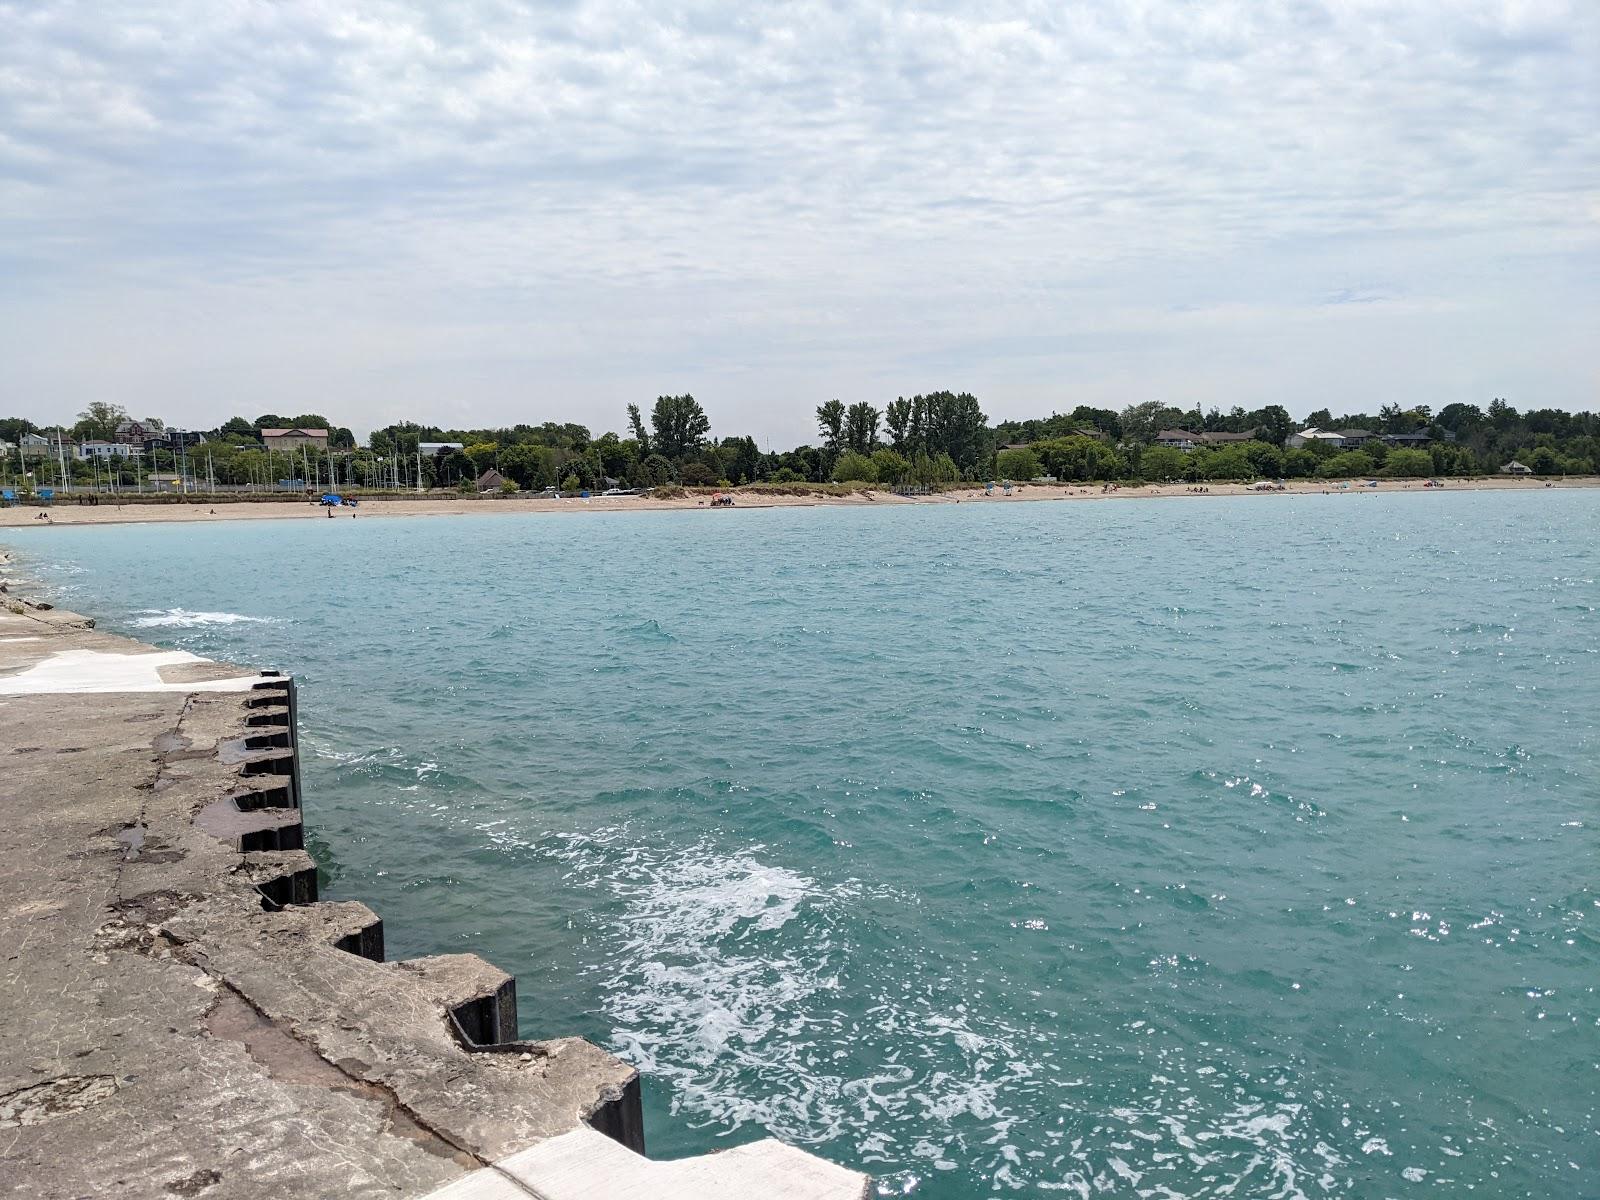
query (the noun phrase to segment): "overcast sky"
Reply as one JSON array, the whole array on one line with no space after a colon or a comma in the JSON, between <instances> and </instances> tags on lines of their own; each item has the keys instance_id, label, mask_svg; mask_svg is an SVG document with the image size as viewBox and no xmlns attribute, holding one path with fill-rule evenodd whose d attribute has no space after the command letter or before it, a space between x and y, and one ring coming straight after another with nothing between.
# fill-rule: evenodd
<instances>
[{"instance_id":1,"label":"overcast sky","mask_svg":"<svg viewBox=\"0 0 1600 1200\"><path fill-rule=\"evenodd\" d=\"M723 434L752 434L776 446L814 439L813 407L945 388L975 391L992 419L1138 401L1373 410L1386 401L1596 408L1600 371L1600 8L1596 0L1095 0L917 5L691 0L673 4L240 0L0 2L0 412L57 421L100 399L183 425L213 425L228 414L320 412L359 431L402 418L459 426L556 419L620 429L625 404L691 390Z\"/></svg>"}]
</instances>

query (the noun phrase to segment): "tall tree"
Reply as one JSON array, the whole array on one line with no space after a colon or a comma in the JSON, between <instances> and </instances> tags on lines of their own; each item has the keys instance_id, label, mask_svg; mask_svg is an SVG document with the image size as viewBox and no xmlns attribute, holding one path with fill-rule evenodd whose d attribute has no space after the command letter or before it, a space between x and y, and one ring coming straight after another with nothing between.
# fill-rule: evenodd
<instances>
[{"instance_id":1,"label":"tall tree","mask_svg":"<svg viewBox=\"0 0 1600 1200\"><path fill-rule=\"evenodd\" d=\"M681 396L659 396L652 411L653 448L671 460L677 461L702 444L710 429L709 420L701 407L689 393Z\"/></svg>"},{"instance_id":2,"label":"tall tree","mask_svg":"<svg viewBox=\"0 0 1600 1200\"><path fill-rule=\"evenodd\" d=\"M651 451L651 447L649 435L645 429L639 406L631 403L627 407L627 413L629 426L639 447L640 457L648 456Z\"/></svg>"},{"instance_id":3,"label":"tall tree","mask_svg":"<svg viewBox=\"0 0 1600 1200\"><path fill-rule=\"evenodd\" d=\"M907 447L912 411L911 402L902 397L898 397L886 406L885 421L892 447L899 452Z\"/></svg>"},{"instance_id":4,"label":"tall tree","mask_svg":"<svg viewBox=\"0 0 1600 1200\"><path fill-rule=\"evenodd\" d=\"M1251 415L1257 437L1262 441L1281 448L1289 435L1293 430L1293 422L1286 408L1280 405L1267 405Z\"/></svg>"},{"instance_id":5,"label":"tall tree","mask_svg":"<svg viewBox=\"0 0 1600 1200\"><path fill-rule=\"evenodd\" d=\"M823 437L825 446L830 452L839 453L843 443L843 427L846 416L846 408L840 400L833 399L817 407L816 412L819 429Z\"/></svg>"},{"instance_id":6,"label":"tall tree","mask_svg":"<svg viewBox=\"0 0 1600 1200\"><path fill-rule=\"evenodd\" d=\"M96 401L89 404L84 412L79 414L78 423L74 431L80 437L102 440L110 440L114 435L119 424L127 418L127 413L121 406L101 401Z\"/></svg>"},{"instance_id":7,"label":"tall tree","mask_svg":"<svg viewBox=\"0 0 1600 1200\"><path fill-rule=\"evenodd\" d=\"M970 476L988 455L988 437L987 420L976 398L970 393L937 392L927 396L914 397L912 402L913 424L917 424L920 412L923 423L922 436L930 457L948 456L963 475Z\"/></svg>"},{"instance_id":8,"label":"tall tree","mask_svg":"<svg viewBox=\"0 0 1600 1200\"><path fill-rule=\"evenodd\" d=\"M880 416L880 411L867 402L858 402L850 406L845 415L843 427L843 441L850 451L863 455L869 455L876 448Z\"/></svg>"}]
</instances>

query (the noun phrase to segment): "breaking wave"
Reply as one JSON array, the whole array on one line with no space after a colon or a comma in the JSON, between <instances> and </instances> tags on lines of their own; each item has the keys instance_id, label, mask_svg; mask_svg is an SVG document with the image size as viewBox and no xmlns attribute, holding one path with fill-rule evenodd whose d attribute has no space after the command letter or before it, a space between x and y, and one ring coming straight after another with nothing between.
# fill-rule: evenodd
<instances>
[{"instance_id":1,"label":"breaking wave","mask_svg":"<svg viewBox=\"0 0 1600 1200\"><path fill-rule=\"evenodd\" d=\"M180 608L162 610L141 610L130 623L135 628L197 628L211 626L223 626L244 623L272 624L277 619L224 612L192 611Z\"/></svg>"}]
</instances>

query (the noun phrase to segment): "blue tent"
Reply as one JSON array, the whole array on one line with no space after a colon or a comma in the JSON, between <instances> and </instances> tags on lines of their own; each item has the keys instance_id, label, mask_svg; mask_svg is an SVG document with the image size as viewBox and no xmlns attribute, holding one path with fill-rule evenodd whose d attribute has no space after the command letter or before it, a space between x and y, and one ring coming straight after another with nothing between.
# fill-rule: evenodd
<instances>
[{"instance_id":1,"label":"blue tent","mask_svg":"<svg viewBox=\"0 0 1600 1200\"><path fill-rule=\"evenodd\" d=\"M15 490L10 488L0 489L0 503L10 506L17 504L17 498Z\"/></svg>"},{"instance_id":2,"label":"blue tent","mask_svg":"<svg viewBox=\"0 0 1600 1200\"><path fill-rule=\"evenodd\" d=\"M322 495L320 503L325 506L339 506L342 502L342 498L339 494L326 493Z\"/></svg>"},{"instance_id":3,"label":"blue tent","mask_svg":"<svg viewBox=\"0 0 1600 1200\"><path fill-rule=\"evenodd\" d=\"M37 498L41 503L46 504L53 502L54 492L54 488L41 488L36 491Z\"/></svg>"}]
</instances>

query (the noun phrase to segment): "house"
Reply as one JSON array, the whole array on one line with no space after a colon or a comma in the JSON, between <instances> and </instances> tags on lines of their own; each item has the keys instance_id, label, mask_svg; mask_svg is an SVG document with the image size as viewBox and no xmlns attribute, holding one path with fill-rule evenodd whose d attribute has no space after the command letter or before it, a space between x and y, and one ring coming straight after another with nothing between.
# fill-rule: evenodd
<instances>
[{"instance_id":1,"label":"house","mask_svg":"<svg viewBox=\"0 0 1600 1200\"><path fill-rule=\"evenodd\" d=\"M89 438L73 447L74 458L83 461L93 460L104 461L115 459L127 459L138 456L142 453L141 448L128 443Z\"/></svg>"},{"instance_id":2,"label":"house","mask_svg":"<svg viewBox=\"0 0 1600 1200\"><path fill-rule=\"evenodd\" d=\"M491 468L485 471L478 479L476 485L477 489L480 493L500 491L506 480L498 471Z\"/></svg>"},{"instance_id":3,"label":"house","mask_svg":"<svg viewBox=\"0 0 1600 1200\"><path fill-rule=\"evenodd\" d=\"M119 443L143 447L148 440L158 436L163 432L164 426L161 420L147 417L143 422L130 419L125 419L118 424L112 439Z\"/></svg>"},{"instance_id":4,"label":"house","mask_svg":"<svg viewBox=\"0 0 1600 1200\"><path fill-rule=\"evenodd\" d=\"M1515 476L1527 476L1533 473L1531 468L1515 460L1513 460L1500 468L1501 473L1509 474Z\"/></svg>"},{"instance_id":5,"label":"house","mask_svg":"<svg viewBox=\"0 0 1600 1200\"><path fill-rule=\"evenodd\" d=\"M22 436L18 445L19 454L23 459L53 457L55 453L54 444L50 438L37 434L29 433Z\"/></svg>"},{"instance_id":6,"label":"house","mask_svg":"<svg viewBox=\"0 0 1600 1200\"><path fill-rule=\"evenodd\" d=\"M146 438L143 444L145 453L152 453L156 450L168 451L186 449L204 444L207 440L203 434L197 431L185 431L174 429L164 429Z\"/></svg>"},{"instance_id":7,"label":"house","mask_svg":"<svg viewBox=\"0 0 1600 1200\"><path fill-rule=\"evenodd\" d=\"M1158 432L1155 439L1155 445L1182 450L1191 450L1202 443L1204 435L1180 429L1169 429Z\"/></svg>"},{"instance_id":8,"label":"house","mask_svg":"<svg viewBox=\"0 0 1600 1200\"><path fill-rule=\"evenodd\" d=\"M1381 440L1392 447L1413 448L1423 448L1432 443L1433 439L1428 432L1423 430L1407 433L1382 435Z\"/></svg>"},{"instance_id":9,"label":"house","mask_svg":"<svg viewBox=\"0 0 1600 1200\"><path fill-rule=\"evenodd\" d=\"M1192 432L1180 429L1160 430L1155 439L1155 445L1184 450L1190 450L1202 446L1221 446L1252 441L1256 436L1254 431L1238 433L1230 432Z\"/></svg>"},{"instance_id":10,"label":"house","mask_svg":"<svg viewBox=\"0 0 1600 1200\"><path fill-rule=\"evenodd\" d=\"M1374 436L1370 431L1354 429L1338 430L1324 430L1312 427L1290 435L1286 440L1286 445L1290 448L1300 448L1314 442L1329 446L1335 449L1353 449L1371 440Z\"/></svg>"},{"instance_id":11,"label":"house","mask_svg":"<svg viewBox=\"0 0 1600 1200\"><path fill-rule=\"evenodd\" d=\"M329 443L329 429L290 429L264 428L259 431L263 444L269 451L280 452L294 452L303 448L318 452L326 451Z\"/></svg>"}]
</instances>

